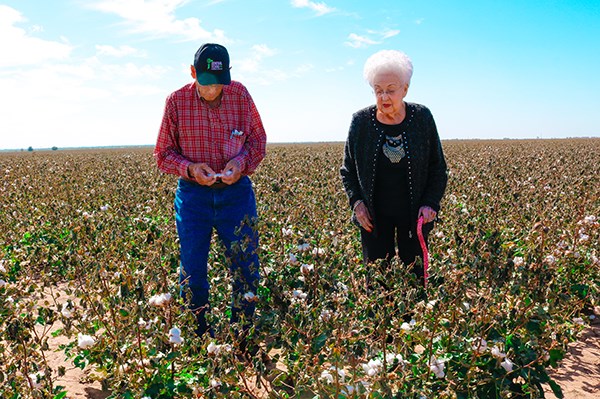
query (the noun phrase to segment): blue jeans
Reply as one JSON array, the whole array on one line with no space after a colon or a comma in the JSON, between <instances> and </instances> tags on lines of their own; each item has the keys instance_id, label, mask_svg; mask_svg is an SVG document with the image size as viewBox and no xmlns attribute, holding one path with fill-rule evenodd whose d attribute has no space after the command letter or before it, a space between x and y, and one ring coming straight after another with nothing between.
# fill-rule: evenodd
<instances>
[{"instance_id":1,"label":"blue jeans","mask_svg":"<svg viewBox=\"0 0 600 399\"><path fill-rule=\"evenodd\" d=\"M181 271L180 276L181 292L185 299L190 293L190 307L195 312L198 323L198 334L203 334L208 328L205 318L205 314L209 307L209 294L210 286L207 276L207 263L213 228L227 249L225 253L230 262L230 267L232 278L232 311L231 322L238 322L242 311L247 322L251 322L255 311L255 303L244 300L243 295L248 292L256 294L259 280L259 262L257 254L258 243L256 200L250 179L245 175L235 184L221 188L212 188L180 179L175 198L176 225L180 243L180 251Z\"/></svg>"}]
</instances>

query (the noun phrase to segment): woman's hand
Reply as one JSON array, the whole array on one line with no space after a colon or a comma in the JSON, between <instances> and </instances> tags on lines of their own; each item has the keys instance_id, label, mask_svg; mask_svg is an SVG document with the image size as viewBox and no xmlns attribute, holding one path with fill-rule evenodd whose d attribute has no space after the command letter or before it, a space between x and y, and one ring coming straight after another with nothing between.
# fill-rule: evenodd
<instances>
[{"instance_id":1,"label":"woman's hand","mask_svg":"<svg viewBox=\"0 0 600 399\"><path fill-rule=\"evenodd\" d=\"M418 218L422 217L423 215L424 223L429 223L435 220L436 216L437 216L437 212L430 207L428 206L422 206L419 210Z\"/></svg>"},{"instance_id":2,"label":"woman's hand","mask_svg":"<svg viewBox=\"0 0 600 399\"><path fill-rule=\"evenodd\" d=\"M358 204L354 206L354 213L358 221L362 227L364 229L368 232L371 232L373 229L372 219L370 214L364 202L361 199Z\"/></svg>"}]
</instances>

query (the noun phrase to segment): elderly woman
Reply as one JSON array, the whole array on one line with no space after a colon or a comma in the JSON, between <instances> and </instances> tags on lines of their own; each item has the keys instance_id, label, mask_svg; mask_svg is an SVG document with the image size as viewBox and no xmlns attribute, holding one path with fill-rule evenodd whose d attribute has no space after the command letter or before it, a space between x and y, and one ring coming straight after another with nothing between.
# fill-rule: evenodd
<instances>
[{"instance_id":1,"label":"elderly woman","mask_svg":"<svg viewBox=\"0 0 600 399\"><path fill-rule=\"evenodd\" d=\"M386 50L375 53L367 60L364 67L364 76L374 91L376 104L360 110L353 115L346 144L343 164L340 170L342 181L353 212L353 221L360 226L364 262L371 262L377 259L390 259L397 254L405 264L413 264L417 256L423 256L416 233L418 218L423 217L423 234L425 239L433 227L447 183L447 168L436 126L432 114L425 106L404 101L409 87L413 69L411 60L401 51ZM416 276L423 277L423 269L413 268Z\"/></svg>"}]
</instances>

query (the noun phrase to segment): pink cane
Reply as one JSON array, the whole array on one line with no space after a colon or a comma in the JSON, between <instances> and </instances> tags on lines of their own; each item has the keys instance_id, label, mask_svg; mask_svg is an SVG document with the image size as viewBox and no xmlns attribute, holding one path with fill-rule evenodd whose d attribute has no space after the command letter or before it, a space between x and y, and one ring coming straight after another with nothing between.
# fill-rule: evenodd
<instances>
[{"instance_id":1,"label":"pink cane","mask_svg":"<svg viewBox=\"0 0 600 399\"><path fill-rule=\"evenodd\" d=\"M423 224L424 220L422 216L418 218L417 227L417 234L421 249L422 249L423 258L424 274L424 286L427 287L428 276L429 256L428 251L423 234Z\"/></svg>"}]
</instances>

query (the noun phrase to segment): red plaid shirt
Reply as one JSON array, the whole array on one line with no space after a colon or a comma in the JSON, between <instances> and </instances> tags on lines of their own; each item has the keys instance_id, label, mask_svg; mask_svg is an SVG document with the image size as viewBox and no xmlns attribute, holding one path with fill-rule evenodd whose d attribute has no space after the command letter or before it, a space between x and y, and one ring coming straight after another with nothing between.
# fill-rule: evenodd
<instances>
[{"instance_id":1,"label":"red plaid shirt","mask_svg":"<svg viewBox=\"0 0 600 399\"><path fill-rule=\"evenodd\" d=\"M230 85L224 85L220 107L211 108L201 98L194 83L184 86L167 97L163 116L154 153L160 170L167 173L188 177L187 168L192 163L205 163L216 172L221 172L232 158L238 161L242 175L252 174L265 155L266 134L258 111L246 87L233 80Z\"/></svg>"}]
</instances>

